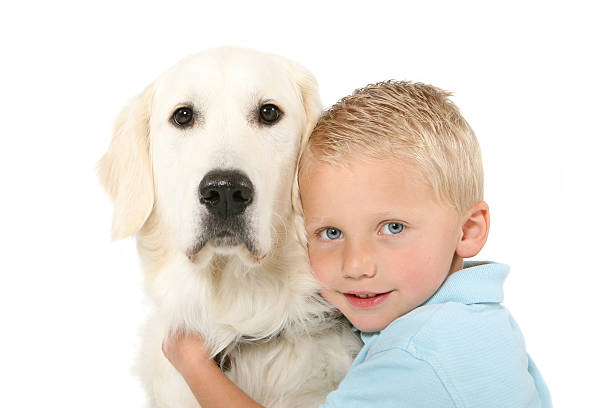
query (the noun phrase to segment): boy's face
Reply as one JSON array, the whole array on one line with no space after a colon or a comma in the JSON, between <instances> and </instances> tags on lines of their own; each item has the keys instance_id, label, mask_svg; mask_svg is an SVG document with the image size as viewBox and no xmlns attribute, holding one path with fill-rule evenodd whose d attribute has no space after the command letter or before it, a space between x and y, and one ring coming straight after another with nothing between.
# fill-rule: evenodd
<instances>
[{"instance_id":1,"label":"boy's face","mask_svg":"<svg viewBox=\"0 0 612 408\"><path fill-rule=\"evenodd\" d=\"M348 160L346 167L332 166L321 162L313 163L307 173L300 177L301 197L308 236L308 251L314 275L322 284L322 295L335 306L360 330L366 332L380 331L397 318L419 306L435 293L449 274L460 268L453 262L457 245L461 237L461 220L455 209L438 202L432 189L416 167L405 160L401 162L397 159L377 160L358 157Z\"/></svg>"}]
</instances>

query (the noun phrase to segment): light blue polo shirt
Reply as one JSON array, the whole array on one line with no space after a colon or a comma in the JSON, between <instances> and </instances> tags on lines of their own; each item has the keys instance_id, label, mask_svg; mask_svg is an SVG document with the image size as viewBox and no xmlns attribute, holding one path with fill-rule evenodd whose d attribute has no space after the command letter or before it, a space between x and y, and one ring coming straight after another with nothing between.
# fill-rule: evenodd
<instances>
[{"instance_id":1,"label":"light blue polo shirt","mask_svg":"<svg viewBox=\"0 0 612 408\"><path fill-rule=\"evenodd\" d=\"M509 271L507 264L465 262L463 269L451 275L433 296L421 306L395 320L380 332L360 334L365 344L338 389L328 395L323 407L330 408L370 407L483 408L547 408L552 406L549 391L539 371L527 353L520 329L506 308L500 305L503 300L503 283Z\"/></svg>"}]
</instances>

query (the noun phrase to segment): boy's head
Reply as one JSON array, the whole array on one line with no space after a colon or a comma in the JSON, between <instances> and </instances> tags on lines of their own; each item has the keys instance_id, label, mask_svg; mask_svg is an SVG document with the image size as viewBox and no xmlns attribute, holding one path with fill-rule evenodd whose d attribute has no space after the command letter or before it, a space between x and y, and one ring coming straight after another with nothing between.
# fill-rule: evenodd
<instances>
[{"instance_id":1,"label":"boy's head","mask_svg":"<svg viewBox=\"0 0 612 408\"><path fill-rule=\"evenodd\" d=\"M368 86L343 99L324 114L315 128L300 161L299 182L310 259L314 274L323 285L322 294L345 314L354 325L363 331L379 331L395 319L425 302L439 287L449 274L461 269L463 258L473 256L482 248L487 237L489 220L487 204L482 201L482 168L478 143L471 129L454 104L447 99L449 94L431 86L402 82L386 82Z\"/></svg>"},{"instance_id":2,"label":"boy's head","mask_svg":"<svg viewBox=\"0 0 612 408\"><path fill-rule=\"evenodd\" d=\"M483 199L483 172L480 148L475 135L455 104L448 99L451 94L430 85L400 81L388 81L370 85L357 90L353 94L342 99L323 114L310 136L300 164L300 172L307 172L310 165L320 161L341 166L344 158L359 154L367 157L383 159L390 158L406 159L421 169L423 175L431 185L436 197L456 208L459 213L463 213L473 204Z\"/></svg>"}]
</instances>

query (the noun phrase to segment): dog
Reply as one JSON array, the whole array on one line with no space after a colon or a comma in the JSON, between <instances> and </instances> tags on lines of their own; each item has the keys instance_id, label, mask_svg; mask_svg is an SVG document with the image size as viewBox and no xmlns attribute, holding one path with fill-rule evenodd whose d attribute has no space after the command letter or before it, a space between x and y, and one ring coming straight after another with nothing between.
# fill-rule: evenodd
<instances>
[{"instance_id":1,"label":"dog","mask_svg":"<svg viewBox=\"0 0 612 408\"><path fill-rule=\"evenodd\" d=\"M282 57L236 47L220 47L187 57L170 68L127 105L119 115L109 147L99 163L99 179L115 204L111 233L115 240L134 235L145 274L145 288L155 308L144 329L138 371L154 408L200 407L182 378L162 354L161 345L168 333L188 329L202 334L214 357L227 376L252 398L267 407L315 407L323 402L327 394L335 389L347 371L361 344L345 319L319 296L319 285L312 277L307 257L297 189L296 164L300 150L322 111L316 81L302 66Z\"/></svg>"}]
</instances>

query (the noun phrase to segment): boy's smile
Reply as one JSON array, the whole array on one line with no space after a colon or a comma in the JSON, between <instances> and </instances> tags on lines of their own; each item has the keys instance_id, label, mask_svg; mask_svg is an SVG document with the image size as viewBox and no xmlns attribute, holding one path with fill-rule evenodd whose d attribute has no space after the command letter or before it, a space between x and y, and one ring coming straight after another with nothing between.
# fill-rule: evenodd
<instances>
[{"instance_id":1,"label":"boy's smile","mask_svg":"<svg viewBox=\"0 0 612 408\"><path fill-rule=\"evenodd\" d=\"M310 261L315 276L322 284L322 295L342 312L360 330L366 332L380 331L397 318L419 306L436 292L448 275L461 268L461 260L456 258L455 251L462 235L462 219L454 208L437 200L431 187L416 166L405 159L368 159L361 155L345 160L343 167L314 162L300 178L301 199L304 211Z\"/></svg>"}]
</instances>

